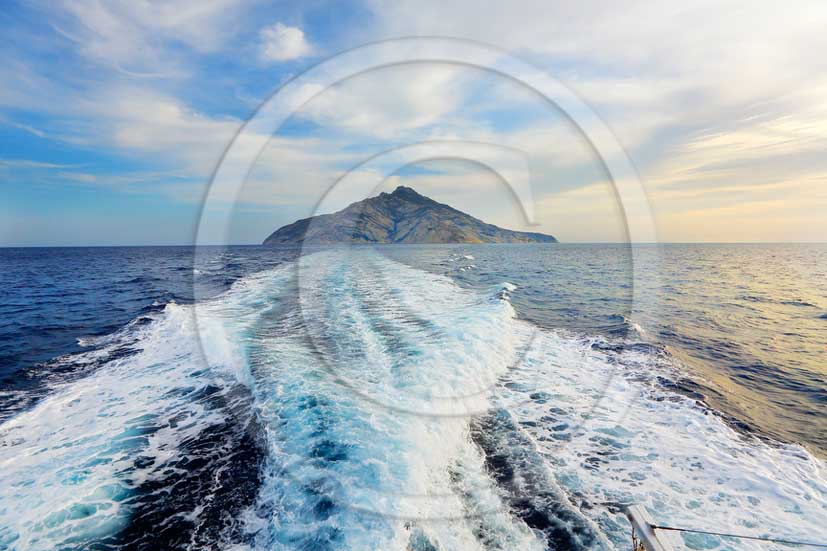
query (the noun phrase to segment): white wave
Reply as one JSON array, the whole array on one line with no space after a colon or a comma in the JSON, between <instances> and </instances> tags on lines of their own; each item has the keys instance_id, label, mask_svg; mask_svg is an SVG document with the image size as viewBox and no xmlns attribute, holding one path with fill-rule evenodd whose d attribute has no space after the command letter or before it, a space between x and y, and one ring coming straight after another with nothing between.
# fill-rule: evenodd
<instances>
[{"instance_id":1,"label":"white wave","mask_svg":"<svg viewBox=\"0 0 827 551\"><path fill-rule=\"evenodd\" d=\"M648 333L643 326L629 318L623 316L624 322L628 324L636 333L642 337L647 337Z\"/></svg>"},{"instance_id":2,"label":"white wave","mask_svg":"<svg viewBox=\"0 0 827 551\"><path fill-rule=\"evenodd\" d=\"M576 500L585 500L592 506L587 512L613 540L620 550L628 547L629 525L615 507L619 504L644 503L658 522L665 525L750 535L784 537L808 541L817 540L827 522L827 472L824 463L797 445L770 445L735 432L718 417L689 399L663 390L653 381L658 374L669 376L670 364L649 354L626 353L619 363L610 363L603 354L591 350L586 343L558 334L539 332L520 369L510 372L499 399L501 404L516 415L548 461L557 478ZM682 547L710 549L755 549L755 541L687 535L684 542L669 534ZM764 544L764 549L783 548ZM535 330L524 326L527 333Z\"/></svg>"},{"instance_id":3,"label":"white wave","mask_svg":"<svg viewBox=\"0 0 827 551\"><path fill-rule=\"evenodd\" d=\"M299 309L289 308L261 325L250 343L253 383L262 418L267 424L271 459L257 511L267 510L270 516L249 522L260 549L324 548L408 550L411 537L422 537L439 549L483 549L475 530L479 515L485 514L492 544L506 548L543 549L539 540L525 525L508 515L469 438L469 415L487 409L489 391L516 356L516 347L510 331L514 314L511 305L492 294L483 296L460 289L447 278L424 273L369 253L320 253L302 258L299 273ZM469 512L469 495L474 495L474 512ZM306 326L311 341L297 328Z\"/></svg>"},{"instance_id":4,"label":"white wave","mask_svg":"<svg viewBox=\"0 0 827 551\"><path fill-rule=\"evenodd\" d=\"M78 346L82 347L86 347L95 346L103 343L105 341L99 337L91 336L86 337L80 337L76 339Z\"/></svg>"},{"instance_id":5,"label":"white wave","mask_svg":"<svg viewBox=\"0 0 827 551\"><path fill-rule=\"evenodd\" d=\"M223 295L194 307L171 304L149 324L132 324L121 337L100 341L87 359L106 362L90 375L61 387L35 407L0 426L0 549L45 550L83 544L115 533L129 522L131 493L175 459L180 442L197 437L205 427L224 421L223 414L189 398L193 389L210 384L225 388L240 381L251 389L269 453L257 503L241 517L255 549L293 549L301 545L343 549L408 549L414 541L421 549L545 549L546 542L508 509L508 496L486 469L486 458L471 438L468 420L494 406L505 408L527 438L507 440L533 448L508 450L518 457L541 457L540 465L620 550L628 546L629 529L616 504L645 503L660 522L812 539L827 523L827 485L824 464L796 446L771 446L743 437L690 400L662 390L652 381L672 368L652 355L626 353L617 364L577 339L544 331L517 320L508 296L517 288L506 282L481 293L463 289L446 277L425 273L364 250L316 253L302 258L299 264L243 278ZM695 548L746 549L742 541L689 540ZM107 350L129 345L132 354L107 356ZM135 464L138 455L154 459L151 468ZM173 417L187 420L171 426L163 421ZM213 363L204 366L201 345Z\"/></svg>"},{"instance_id":6,"label":"white wave","mask_svg":"<svg viewBox=\"0 0 827 551\"><path fill-rule=\"evenodd\" d=\"M454 262L462 260L475 260L475 256L468 254L453 254L449 256L448 261L450 262Z\"/></svg>"},{"instance_id":7,"label":"white wave","mask_svg":"<svg viewBox=\"0 0 827 551\"><path fill-rule=\"evenodd\" d=\"M106 362L86 376L68 384L56 385L52 394L30 409L0 424L0 548L20 550L50 550L81 546L116 533L128 523L130 499L141 482L160 473L168 461L175 458L177 442L197 437L203 428L221 421L221 414L192 399L199 388L235 379L233 363L205 369L198 346L192 308L170 304L148 324L129 324L129 329L96 343L107 347L60 360L80 364ZM119 347L131 347L128 354L114 354ZM135 462L142 457L151 466L141 467ZM214 344L231 348L230 342ZM239 356L228 352L228 360ZM201 330L209 331L209 321Z\"/></svg>"},{"instance_id":8,"label":"white wave","mask_svg":"<svg viewBox=\"0 0 827 551\"><path fill-rule=\"evenodd\" d=\"M149 324L133 324L120 335L96 343L105 348L86 353L105 363L89 375L59 388L35 407L0 426L0 487L5 497L0 505L0 543L16 550L43 550L88 543L117 533L129 523L132 493L177 458L180 442L194 440L205 427L223 422L222 414L189 399L192 386L246 384L253 390L271 454L256 511L269 510L272 516L264 518L250 510L245 516L261 548L291 548L298 537L338 543L341 548L364 548L380 541L383 549L407 549L413 537L447 549L480 549L474 522L464 519L470 508L489 515L490 538L526 549L541 548L532 531L506 513L491 481L480 467L481 457L468 436L468 415L487 408L487 392L513 359L516 348L509 330L514 314L511 305L492 294L482 296L459 289L449 279L428 275L374 256L345 270L322 253L305 258L301 273L300 310L295 308L295 290L287 284L293 269L276 270L243 279L217 299L193 307L171 304ZM130 345L133 353L107 360L107 350ZM326 514L320 499L336 488L334 508ZM204 346L213 363L205 368L198 346ZM312 325L310 347L304 331L290 323ZM308 399L323 401L323 409L305 407ZM152 459L150 467L136 464L137 457ZM320 365L319 350L333 361ZM171 417L190 421L166 424ZM66 361L86 361L80 355Z\"/></svg>"}]
</instances>

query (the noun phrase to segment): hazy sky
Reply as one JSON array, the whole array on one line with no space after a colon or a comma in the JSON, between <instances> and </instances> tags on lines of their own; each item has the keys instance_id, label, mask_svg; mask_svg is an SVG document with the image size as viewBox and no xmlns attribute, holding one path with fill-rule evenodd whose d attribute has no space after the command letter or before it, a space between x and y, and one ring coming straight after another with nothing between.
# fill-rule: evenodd
<instances>
[{"instance_id":1,"label":"hazy sky","mask_svg":"<svg viewBox=\"0 0 827 551\"><path fill-rule=\"evenodd\" d=\"M285 82L341 51L375 41L406 36L441 36L470 39L494 46L537 67L570 88L604 121L635 166L650 200L660 241L827 241L827 8L826 2L588 2L370 1L362 2L206 0L156 2L103 0L48 1L3 2L0 13L0 245L191 244L204 193L221 156L243 123ZM319 198L345 174L376 176L361 163L383 152L431 140L494 144L507 153L502 172L454 157L413 163L384 179L383 190L404 184L495 223L521 229L526 223L503 182L511 171L528 169L538 227L567 241L625 241L624 220L603 162L569 118L529 89L494 72L432 61L377 68L319 92L275 133L253 167L241 196L225 202L233 214L229 242L257 243L278 226L313 213Z\"/></svg>"}]
</instances>

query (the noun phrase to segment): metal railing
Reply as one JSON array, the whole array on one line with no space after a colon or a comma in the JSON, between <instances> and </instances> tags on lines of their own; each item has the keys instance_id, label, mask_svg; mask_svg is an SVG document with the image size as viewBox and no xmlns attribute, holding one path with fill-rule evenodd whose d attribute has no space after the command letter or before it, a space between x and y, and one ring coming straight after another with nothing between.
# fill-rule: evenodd
<instances>
[{"instance_id":1,"label":"metal railing","mask_svg":"<svg viewBox=\"0 0 827 551\"><path fill-rule=\"evenodd\" d=\"M663 538L659 538L657 532L661 531L682 532L734 538L776 543L787 545L827 548L827 543L819 543L795 540L790 538L776 538L709 531L691 528L683 528L660 525L655 523L643 505L632 505L626 510L626 515L632 526L633 551L674 551L674 547Z\"/></svg>"}]
</instances>

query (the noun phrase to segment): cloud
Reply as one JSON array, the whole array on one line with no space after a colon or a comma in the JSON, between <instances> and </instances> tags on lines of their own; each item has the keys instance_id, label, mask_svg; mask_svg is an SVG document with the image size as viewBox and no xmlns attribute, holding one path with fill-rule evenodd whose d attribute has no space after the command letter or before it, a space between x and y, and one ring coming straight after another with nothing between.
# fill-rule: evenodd
<instances>
[{"instance_id":1,"label":"cloud","mask_svg":"<svg viewBox=\"0 0 827 551\"><path fill-rule=\"evenodd\" d=\"M16 122L8 119L0 114L0 124L6 124L13 127L24 131L39 138L47 138L47 134L44 132L30 125L25 124Z\"/></svg>"},{"instance_id":2,"label":"cloud","mask_svg":"<svg viewBox=\"0 0 827 551\"><path fill-rule=\"evenodd\" d=\"M45 162L23 159L0 159L0 168L21 168L25 169L34 168L72 168L74 165Z\"/></svg>"},{"instance_id":3,"label":"cloud","mask_svg":"<svg viewBox=\"0 0 827 551\"><path fill-rule=\"evenodd\" d=\"M436 35L468 38L494 44L517 53L578 61L565 65L564 72L579 72L578 68L603 69L603 73L635 72L642 75L655 73L676 75L691 70L699 77L714 74L735 84L744 77L772 80L773 75L766 70L767 63L785 73L787 69L797 72L804 66L819 63L819 50L809 49L827 40L818 30L823 28L827 7L818 0L804 1L802 11L780 9L774 0L758 0L746 6L736 0L701 0L690 5L679 2L662 2L655 5L643 0L634 0L620 4L607 0L593 0L581 2L550 2L542 0L522 0L506 5L493 1L457 0L450 2L425 2L415 0L381 1L370 1L381 35ZM789 68L779 66L779 61L800 61Z\"/></svg>"},{"instance_id":4,"label":"cloud","mask_svg":"<svg viewBox=\"0 0 827 551\"><path fill-rule=\"evenodd\" d=\"M581 3L526 0L507 7L491 2L368 1L374 16L337 28L314 27L312 45L302 28L282 21L311 20L313 8L301 3L273 6L232 0L150 2L79 0L56 3L36 0L25 5L41 10L18 21L42 21L56 32L51 35L40 26L6 28L12 50L0 72L1 123L26 139L57 141L106 158L133 161L120 178L92 169L62 177L67 182L156 190L163 197L197 202L214 168L251 108L223 101L227 88L259 98L304 65L276 63L307 58L322 48L344 48L377 39L408 35L440 35L477 39L512 51L573 89L608 124L643 176L667 240L710 236L708 229L739 223L738 215L757 222L758 203L789 212L778 221L803 213L808 197L818 197L827 171L827 66L821 53L827 49L827 4L805 0L801 10L779 10L775 1L757 0L746 7L742 2L702 0L693 4L592 1ZM606 174L587 141L558 112L515 83L483 71L435 62L383 68L356 76L322 92L296 116L297 135L275 137L259 159L242 196L248 208L311 205L344 169L389 146L431 139L474 140L510 146L527 154L538 198L545 201L550 231L568 240L606 240L620 235L613 221L602 235L599 222L613 215L613 195L604 191ZM406 177L437 193L488 187L494 179L466 169ZM2 171L42 170L58 183L60 164L44 159L0 162ZM238 49L274 66L252 75ZM716 220L705 226L703 211ZM809 201L811 211L824 203Z\"/></svg>"},{"instance_id":5,"label":"cloud","mask_svg":"<svg viewBox=\"0 0 827 551\"><path fill-rule=\"evenodd\" d=\"M60 178L66 179L75 182L83 184L93 184L97 183L99 179L98 175L86 172L60 172L56 175Z\"/></svg>"},{"instance_id":6,"label":"cloud","mask_svg":"<svg viewBox=\"0 0 827 551\"><path fill-rule=\"evenodd\" d=\"M479 139L490 131L483 117L465 116L460 110L474 102L473 95L489 76L483 71L454 64L424 62L387 66L378 65L375 69L361 73L324 90L305 106L298 115L325 127L330 132L346 132L359 139L380 140L403 139L409 143L418 139L447 138L454 135L462 139Z\"/></svg>"},{"instance_id":7,"label":"cloud","mask_svg":"<svg viewBox=\"0 0 827 551\"><path fill-rule=\"evenodd\" d=\"M827 173L827 162L822 154L827 147L827 102L822 101L790 102L797 107L776 105L769 108L764 106L756 113L746 113L741 119L724 122L686 135L659 158L644 168L643 173L654 197L668 198L718 194L740 187L744 195L774 186L797 186Z\"/></svg>"},{"instance_id":8,"label":"cloud","mask_svg":"<svg viewBox=\"0 0 827 551\"><path fill-rule=\"evenodd\" d=\"M574 3L525 0L508 5L468 0L433 2L426 8L416 0L383 1L372 1L377 31L382 36L438 35L472 39L494 44L529 59L577 91L608 123L624 146L631 149L663 143L660 133L688 131L738 121L745 110L759 105L779 116L805 109L818 98L801 96L794 104L782 104L774 100L793 91L812 90L827 82L824 60L819 53L827 49L827 35L821 31L827 23L827 3L806 1L803 10L781 10L773 0L752 1L748 7L741 2L704 0L688 5L678 2L651 3L637 0L621 4L600 0Z\"/></svg>"},{"instance_id":9,"label":"cloud","mask_svg":"<svg viewBox=\"0 0 827 551\"><path fill-rule=\"evenodd\" d=\"M278 22L271 26L261 29L259 33L261 41L260 50L261 58L265 61L270 62L294 60L309 55L313 51L306 39L304 33L299 27L292 27Z\"/></svg>"},{"instance_id":10,"label":"cloud","mask_svg":"<svg viewBox=\"0 0 827 551\"><path fill-rule=\"evenodd\" d=\"M52 28L60 35L74 43L77 51L90 60L105 64L129 76L168 76L187 72L185 58L187 51L201 53L214 52L223 45L244 4L239 0L205 0L199 3L186 0L173 0L161 3L114 0L103 2L96 0L64 1L57 10L52 2L39 4Z\"/></svg>"},{"instance_id":11,"label":"cloud","mask_svg":"<svg viewBox=\"0 0 827 551\"><path fill-rule=\"evenodd\" d=\"M67 10L78 18L79 22L101 39L111 42L116 40L116 33L126 31L129 36L140 40L145 43L159 43L165 40L173 40L181 42L198 51L213 51L221 45L226 37L224 27L229 26L234 18L234 12L242 2L238 0L207 0L199 2L193 2L189 0L173 0L161 3L134 2L127 0L114 0L104 3L94 0L74 0L63 4Z\"/></svg>"},{"instance_id":12,"label":"cloud","mask_svg":"<svg viewBox=\"0 0 827 551\"><path fill-rule=\"evenodd\" d=\"M155 162L164 161L190 171L194 175L205 176L209 174L240 127L243 121L229 117L211 117L199 112L173 96L148 88L140 87L118 86L109 89L93 100L83 104L83 108L96 122L94 126L83 130L81 137L94 140L98 143L113 145L127 154L145 156L149 154L154 156Z\"/></svg>"},{"instance_id":13,"label":"cloud","mask_svg":"<svg viewBox=\"0 0 827 551\"><path fill-rule=\"evenodd\" d=\"M239 197L226 197L229 206L235 201L248 207L255 205L261 206L296 205L304 207L308 215L312 209L328 189L335 184L337 180L362 160L362 155L355 152L347 152L344 147L344 143L328 138L291 138L280 136L274 136L262 151L249 173Z\"/></svg>"}]
</instances>

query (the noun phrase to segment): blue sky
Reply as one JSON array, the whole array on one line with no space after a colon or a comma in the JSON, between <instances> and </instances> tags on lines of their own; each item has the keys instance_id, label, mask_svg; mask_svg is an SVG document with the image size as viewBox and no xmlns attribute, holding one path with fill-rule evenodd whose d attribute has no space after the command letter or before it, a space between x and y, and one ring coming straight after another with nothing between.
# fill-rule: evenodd
<instances>
[{"instance_id":1,"label":"blue sky","mask_svg":"<svg viewBox=\"0 0 827 551\"><path fill-rule=\"evenodd\" d=\"M529 62L570 88L604 121L636 167L651 203L661 241L824 241L827 230L827 71L826 4L803 1L794 12L773 2L625 3L522 2L508 6L475 2L270 2L234 0L151 2L105 1L6 2L0 12L0 31L4 62L0 79L0 245L192 244L203 197L218 161L242 125L282 84L339 52L379 40L430 35L472 39L489 44ZM274 135L254 165L241 196L225 205L233 214L230 234L214 238L237 243L258 243L275 227L313 213L320 196L347 172L375 153L433 139L493 143L517 152L529 168L539 227L569 241L625 241L625 223L603 164L567 117L525 88L488 71L441 63L418 63L373 70L319 92ZM404 184L493 222L515 228L525 225L498 176L477 164L445 159L425 161L387 177L382 187Z\"/></svg>"}]
</instances>

